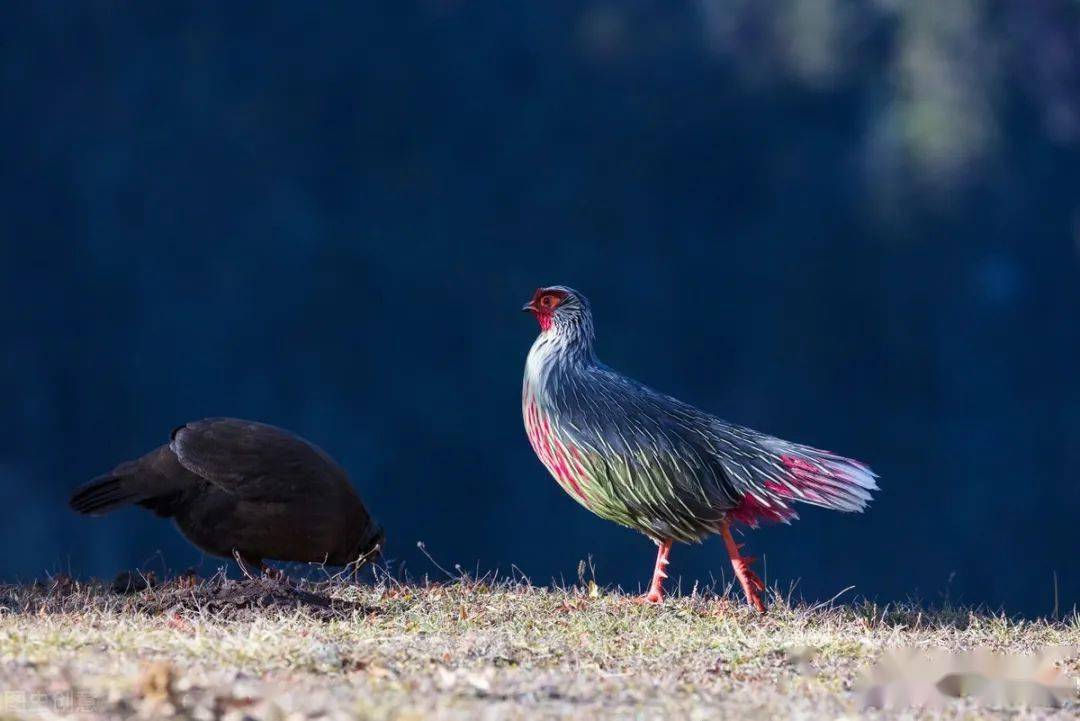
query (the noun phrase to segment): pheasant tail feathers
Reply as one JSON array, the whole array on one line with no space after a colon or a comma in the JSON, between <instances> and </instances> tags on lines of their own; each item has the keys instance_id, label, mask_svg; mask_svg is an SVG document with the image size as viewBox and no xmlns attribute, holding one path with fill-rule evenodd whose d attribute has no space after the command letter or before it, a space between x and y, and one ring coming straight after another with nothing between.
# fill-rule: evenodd
<instances>
[{"instance_id":1,"label":"pheasant tail feathers","mask_svg":"<svg viewBox=\"0 0 1080 721\"><path fill-rule=\"evenodd\" d=\"M797 518L797 513L787 504L792 500L832 510L848 512L862 512L871 501L871 492L878 489L875 473L863 463L825 451L768 437L760 442L762 452L751 465L742 467L735 477L750 475L749 482L744 484L745 495L739 506L731 511L731 516L737 521L756 527L760 521L788 522Z\"/></svg>"}]
</instances>

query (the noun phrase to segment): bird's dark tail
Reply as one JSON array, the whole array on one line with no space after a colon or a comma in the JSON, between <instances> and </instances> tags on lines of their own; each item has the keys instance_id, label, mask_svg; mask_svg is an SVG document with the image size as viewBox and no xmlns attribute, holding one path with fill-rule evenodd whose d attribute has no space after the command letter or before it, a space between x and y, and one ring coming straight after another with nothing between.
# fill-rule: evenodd
<instances>
[{"instance_id":1,"label":"bird's dark tail","mask_svg":"<svg viewBox=\"0 0 1080 721\"><path fill-rule=\"evenodd\" d=\"M76 489L69 500L69 505L75 512L86 515L101 515L130 504L137 504L150 510L160 517L171 517L182 507L186 497L185 492L191 489L193 483L199 480L180 465L168 445L164 445L138 459L123 462L111 471L92 480Z\"/></svg>"},{"instance_id":2,"label":"bird's dark tail","mask_svg":"<svg viewBox=\"0 0 1080 721\"><path fill-rule=\"evenodd\" d=\"M70 507L79 514L88 515L100 515L114 510L118 508L141 500L140 494L129 481L128 477L113 472L96 478L76 489L69 501Z\"/></svg>"}]
</instances>

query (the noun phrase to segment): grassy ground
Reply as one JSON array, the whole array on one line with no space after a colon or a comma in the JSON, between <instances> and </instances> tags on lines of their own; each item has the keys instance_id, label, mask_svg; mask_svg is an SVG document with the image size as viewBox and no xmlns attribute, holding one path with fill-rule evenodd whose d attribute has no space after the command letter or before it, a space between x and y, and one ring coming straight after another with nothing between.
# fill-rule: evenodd
<instances>
[{"instance_id":1,"label":"grassy ground","mask_svg":"<svg viewBox=\"0 0 1080 721\"><path fill-rule=\"evenodd\" d=\"M333 581L303 586L313 597L286 591L272 582L180 579L145 590L120 593L105 584L83 585L63 578L32 586L0 588L0 718L49 718L72 715L88 718L156 717L165 714L201 719L369 718L374 719L631 718L717 719L874 717L879 718L1077 718L1076 681L1066 681L1062 708L991 709L968 699L925 710L863 710L855 680L887 649L912 645L923 650L986 647L1016 655L1050 645L1080 647L1080 619L1028 622L954 609L933 614L895 607L806 607L774 599L769 615L760 617L741 604L711 593L670 599L661 607L641 607L622 594L590 588L549 589L513 582L407 586L388 580L371 587ZM1074 647L1055 666L1067 675L1077 676L1080 656Z\"/></svg>"}]
</instances>

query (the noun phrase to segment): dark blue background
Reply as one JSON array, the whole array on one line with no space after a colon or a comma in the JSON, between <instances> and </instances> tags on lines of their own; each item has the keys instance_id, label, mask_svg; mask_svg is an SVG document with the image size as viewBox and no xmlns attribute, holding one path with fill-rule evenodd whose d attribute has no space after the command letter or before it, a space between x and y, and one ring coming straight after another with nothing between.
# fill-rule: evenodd
<instances>
[{"instance_id":1,"label":"dark blue background","mask_svg":"<svg viewBox=\"0 0 1080 721\"><path fill-rule=\"evenodd\" d=\"M520 373L537 328L519 309L537 285L564 282L590 295L595 310L600 357L618 369L733 421L864 459L881 474L882 493L863 517L806 509L798 524L751 533L749 549L767 558L767 579L819 599L850 585L879 600L958 598L1031 614L1050 612L1055 570L1063 609L1080 597L1076 525L1080 499L1080 290L1080 24L1076 3L901 4L787 3L430 2L303 4L34 3L8 10L2 30L0 317L0 487L4 579L27 579L58 570L109 576L125 566L183 569L201 559L168 525L134 509L96 520L76 517L64 505L71 487L164 441L173 425L207 415L235 415L288 426L339 458L390 535L389 555L417 575L433 570L414 544L421 539L442 564L508 571L514 563L536 582L575 577L578 560L592 553L600 582L636 587L652 570L653 548L644 538L594 518L566 498L531 453L519 419ZM729 572L722 545L715 541L672 555L684 587Z\"/></svg>"}]
</instances>

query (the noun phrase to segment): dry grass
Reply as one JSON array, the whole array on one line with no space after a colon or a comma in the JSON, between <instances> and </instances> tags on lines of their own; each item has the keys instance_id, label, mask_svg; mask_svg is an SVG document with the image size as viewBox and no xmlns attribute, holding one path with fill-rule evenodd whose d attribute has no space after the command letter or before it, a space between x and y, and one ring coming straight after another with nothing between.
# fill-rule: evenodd
<instances>
[{"instance_id":1,"label":"dry grass","mask_svg":"<svg viewBox=\"0 0 1080 721\"><path fill-rule=\"evenodd\" d=\"M588 587L551 589L519 582L406 585L386 579L374 586L357 586L338 580L306 585L303 598L268 581L238 583L218 578L205 581L183 578L146 590L121 594L102 584L83 585L62 579L30 587L0 588L0 718L49 718L71 714L87 718L155 717L166 713L195 719L242 718L500 719L505 718L835 718L866 713L875 718L1075 718L1080 708L1075 696L1059 709L985 709L966 699L932 710L860 710L854 681L886 648L961 649L983 646L1016 654L1054 645L1080 646L1080 619L1024 621L952 608L931 614L904 607L808 607L775 600L768 616L761 617L723 595L709 593L671 599L661 607L640 607L624 595ZM1080 660L1075 653L1060 664L1068 674L1077 674Z\"/></svg>"}]
</instances>

